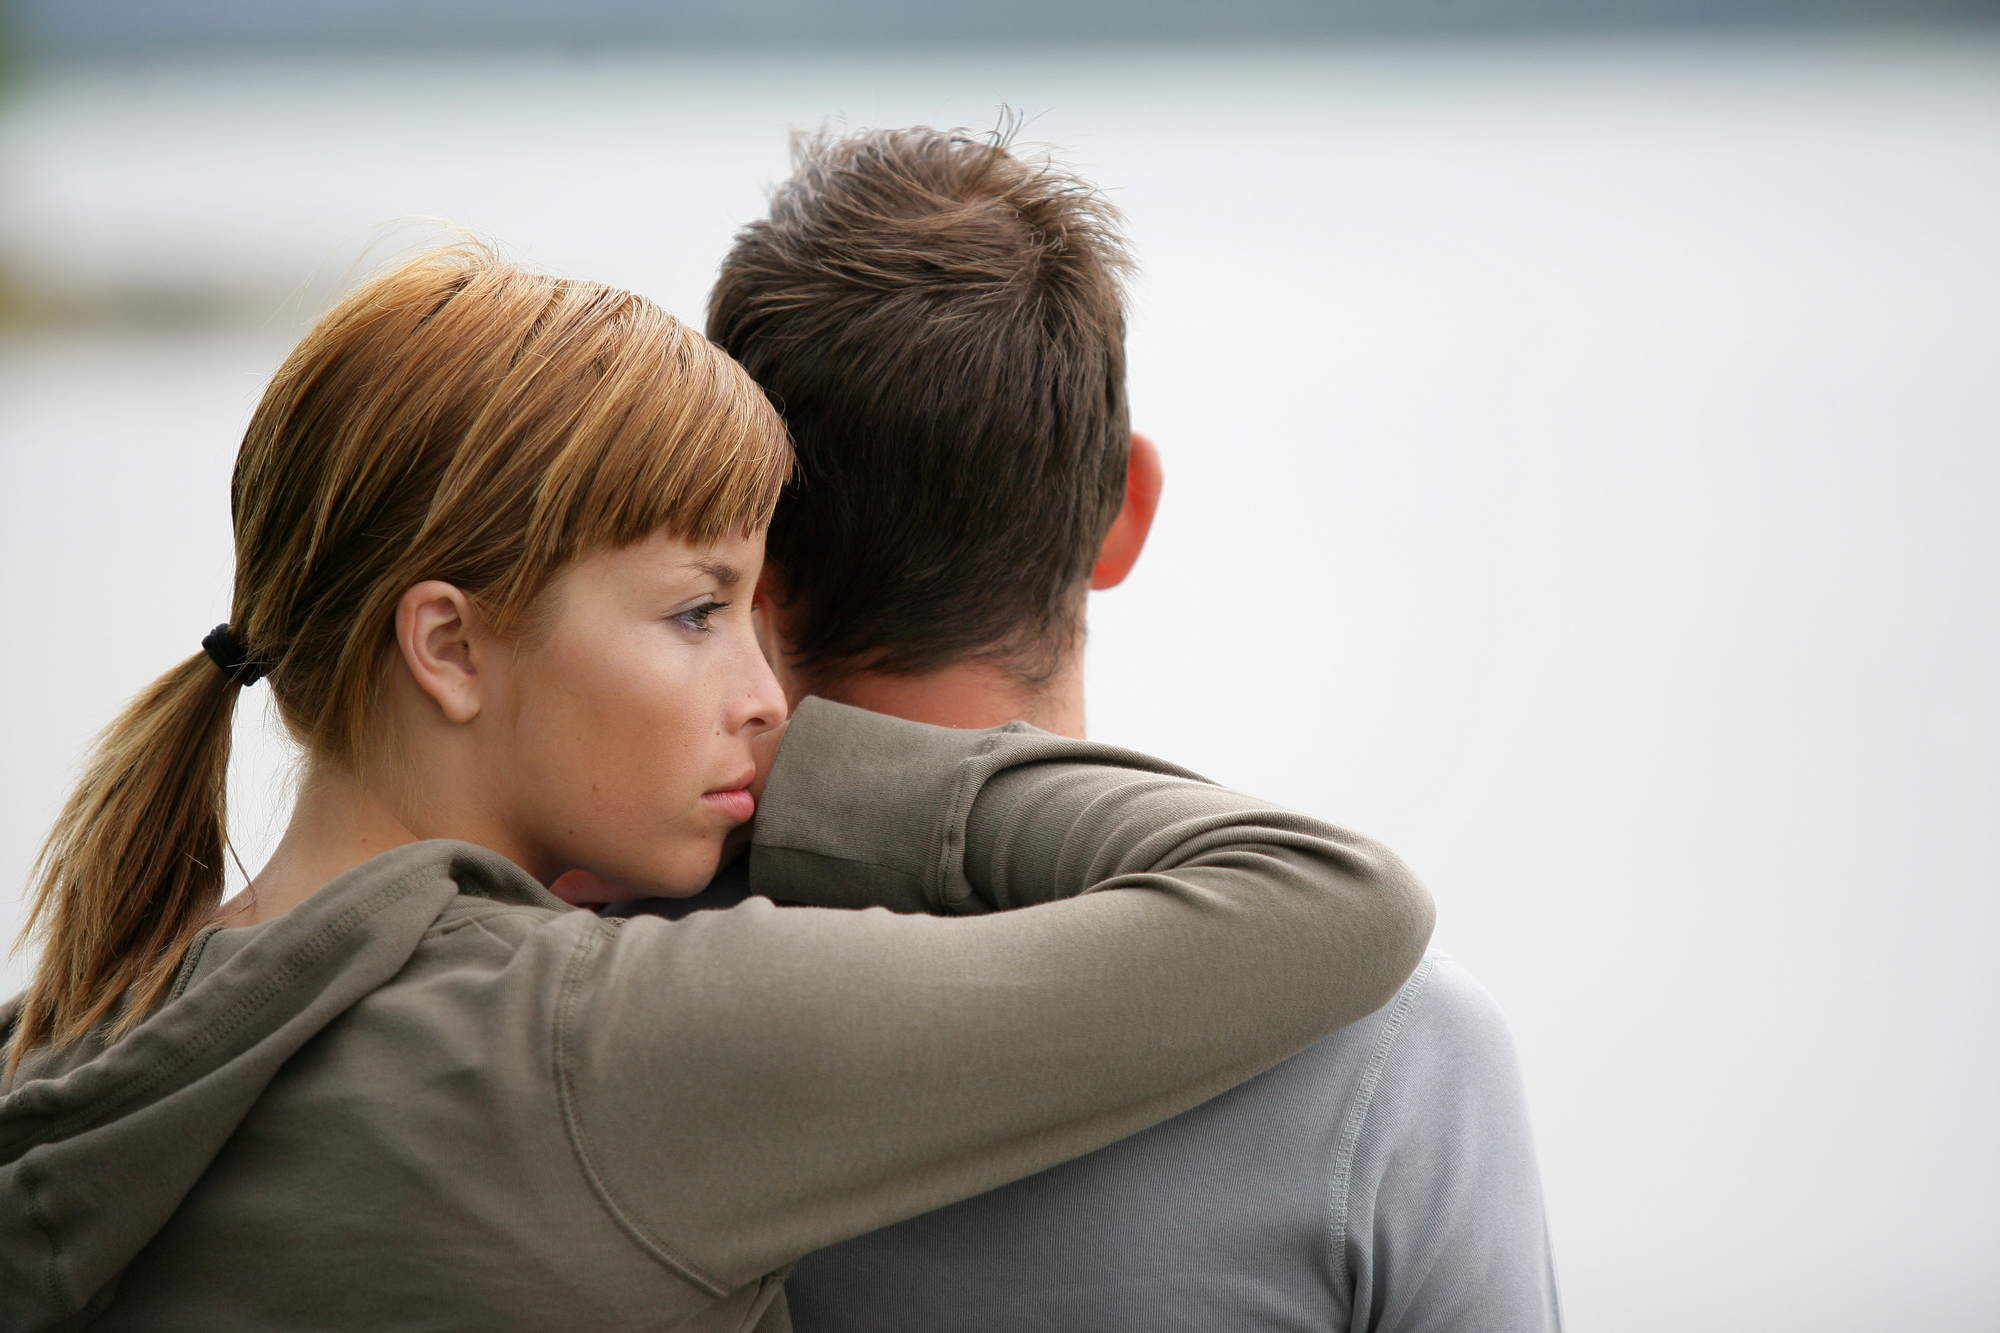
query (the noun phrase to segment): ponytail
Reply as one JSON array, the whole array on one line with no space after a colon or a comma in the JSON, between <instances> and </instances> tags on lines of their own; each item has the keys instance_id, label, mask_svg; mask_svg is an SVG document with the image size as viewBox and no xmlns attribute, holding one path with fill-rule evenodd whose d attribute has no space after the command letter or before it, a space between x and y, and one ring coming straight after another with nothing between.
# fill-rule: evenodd
<instances>
[{"instance_id":1,"label":"ponytail","mask_svg":"<svg viewBox=\"0 0 2000 1333\"><path fill-rule=\"evenodd\" d=\"M8 1074L28 1049L41 1044L68 1045L117 1010L109 1035L118 1036L141 1020L168 988L190 941L220 903L226 824L226 775L238 681L205 652L178 664L134 700L98 738L84 775L56 821L33 871L32 903L22 942L40 936L43 951L12 1035Z\"/></svg>"}]
</instances>

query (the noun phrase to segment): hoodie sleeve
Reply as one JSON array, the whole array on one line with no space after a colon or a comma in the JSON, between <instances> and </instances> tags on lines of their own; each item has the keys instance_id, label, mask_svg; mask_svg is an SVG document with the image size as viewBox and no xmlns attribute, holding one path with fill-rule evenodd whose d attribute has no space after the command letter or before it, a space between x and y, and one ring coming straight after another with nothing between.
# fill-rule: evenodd
<instances>
[{"instance_id":1,"label":"hoodie sleeve","mask_svg":"<svg viewBox=\"0 0 2000 1333\"><path fill-rule=\"evenodd\" d=\"M757 892L792 902L865 911L775 907L763 899L674 922L645 917L581 933L557 1021L558 1078L570 1139L600 1198L636 1241L694 1285L720 1296L815 1249L1018 1179L1140 1130L1232 1086L1386 1002L1416 965L1433 924L1430 898L1394 854L1359 836L1218 787L1141 755L1012 726L986 732L947 731L810 700L788 732L760 809L750 874Z\"/></svg>"}]
</instances>

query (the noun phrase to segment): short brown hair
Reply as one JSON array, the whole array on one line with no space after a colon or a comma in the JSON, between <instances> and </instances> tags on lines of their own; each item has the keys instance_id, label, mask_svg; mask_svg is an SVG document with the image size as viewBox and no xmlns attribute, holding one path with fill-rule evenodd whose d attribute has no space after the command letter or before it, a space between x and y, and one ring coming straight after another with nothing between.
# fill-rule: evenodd
<instances>
[{"instance_id":1,"label":"short brown hair","mask_svg":"<svg viewBox=\"0 0 2000 1333\"><path fill-rule=\"evenodd\" d=\"M539 275L464 244L416 256L358 288L318 323L274 376L244 436L231 485L236 561L230 628L268 675L283 722L311 754L360 772L382 742L374 721L400 594L425 579L448 579L472 597L499 632L521 634L548 582L573 560L663 531L696 543L765 524L792 462L781 422L753 383L711 344L642 298L615 288ZM198 652L161 675L104 733L46 843L36 871L29 928L45 945L11 1043L9 1067L33 1044L72 1042L110 1015L113 1036L145 1017L220 897L226 829L225 779L238 678Z\"/></svg>"},{"instance_id":2,"label":"short brown hair","mask_svg":"<svg viewBox=\"0 0 2000 1333\"><path fill-rule=\"evenodd\" d=\"M795 141L796 172L774 194L768 217L743 229L724 263L709 306L709 334L761 384L785 416L800 463L769 530L769 554L797 611L794 645L801 667L914 674L972 656L996 659L1030 679L1047 673L1080 630L1081 590L1123 495L1129 443L1124 381L1123 249L1116 210L1091 186L1046 161L1028 162L1008 151L1006 137L919 127Z\"/></svg>"}]
</instances>

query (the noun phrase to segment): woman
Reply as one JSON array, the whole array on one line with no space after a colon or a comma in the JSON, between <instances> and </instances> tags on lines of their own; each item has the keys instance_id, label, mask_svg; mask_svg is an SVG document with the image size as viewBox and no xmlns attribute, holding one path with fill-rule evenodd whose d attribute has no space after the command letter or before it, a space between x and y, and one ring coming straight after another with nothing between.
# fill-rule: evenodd
<instances>
[{"instance_id":1,"label":"woman","mask_svg":"<svg viewBox=\"0 0 2000 1333\"><path fill-rule=\"evenodd\" d=\"M981 733L940 730L810 701L789 724L747 620L765 526L790 462L781 424L747 377L704 341L630 293L541 277L460 248L418 258L358 290L322 321L276 375L245 437L232 488L238 560L231 620L114 722L47 844L34 904L45 947L32 989L9 1013L9 1075L0 1109L0 1329L783 1328L782 1273L802 1253L1025 1175L1150 1125L1243 1079L1385 1001L1415 963L1431 925L1428 898L1377 846L1127 753L1014 727ZM293 819L275 855L238 899L219 907L230 716L239 689L266 677L307 762ZM696 893L757 806L750 873L764 900L682 921L601 919L549 893L556 880L662 896Z\"/></svg>"}]
</instances>

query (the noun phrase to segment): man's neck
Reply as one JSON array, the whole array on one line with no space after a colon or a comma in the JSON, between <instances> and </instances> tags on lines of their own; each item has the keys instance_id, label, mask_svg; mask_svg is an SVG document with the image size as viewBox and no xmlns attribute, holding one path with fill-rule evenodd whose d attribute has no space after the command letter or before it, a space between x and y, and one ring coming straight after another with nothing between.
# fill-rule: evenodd
<instances>
[{"instance_id":1,"label":"man's neck","mask_svg":"<svg viewBox=\"0 0 2000 1333\"><path fill-rule=\"evenodd\" d=\"M1080 661L1073 657L1048 679L1032 683L987 662L963 661L916 677L869 673L815 679L805 692L879 713L931 724L964 729L982 729L1018 720L1060 735L1083 738L1086 730Z\"/></svg>"}]
</instances>

